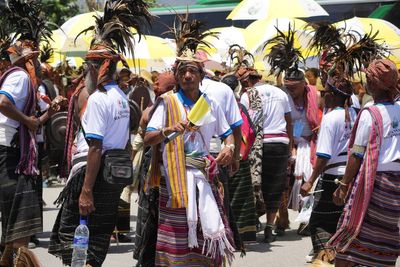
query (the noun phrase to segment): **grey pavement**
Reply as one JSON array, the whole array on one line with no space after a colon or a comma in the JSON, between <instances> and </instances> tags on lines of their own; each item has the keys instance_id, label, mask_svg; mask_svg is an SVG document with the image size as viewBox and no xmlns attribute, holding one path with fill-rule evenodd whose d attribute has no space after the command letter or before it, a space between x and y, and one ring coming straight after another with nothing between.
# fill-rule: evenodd
<instances>
[{"instance_id":1,"label":"grey pavement","mask_svg":"<svg viewBox=\"0 0 400 267\"><path fill-rule=\"evenodd\" d=\"M256 267L260 266L277 267L287 267L306 266L305 257L312 247L310 238L297 235L296 231L298 224L294 222L297 213L290 211L291 227L284 237L279 237L278 240L270 245L256 242L247 244L247 255L241 259L239 253L236 253L234 262L232 266L237 267ZM32 250L39 258L43 267L55 267L62 266L61 260L47 253L47 248L49 243L49 239L53 224L59 210L52 204L57 197L62 188L44 188L43 195L47 205L44 209L44 233L39 234L40 246ZM136 262L132 257L133 243L116 244L112 243L103 266L108 267L118 266L119 267L130 267L135 266ZM136 204L137 196L135 193L132 198L131 213L131 237L134 237L134 231L136 224L137 202ZM262 239L262 232L259 232L257 238ZM400 267L399 261L396 266Z\"/></svg>"}]
</instances>

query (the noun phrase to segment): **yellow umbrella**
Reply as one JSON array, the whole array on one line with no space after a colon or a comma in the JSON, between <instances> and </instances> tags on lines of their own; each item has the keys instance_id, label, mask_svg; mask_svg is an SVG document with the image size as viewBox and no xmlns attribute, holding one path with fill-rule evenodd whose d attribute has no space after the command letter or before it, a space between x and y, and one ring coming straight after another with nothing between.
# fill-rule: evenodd
<instances>
[{"instance_id":1,"label":"yellow umbrella","mask_svg":"<svg viewBox=\"0 0 400 267\"><path fill-rule=\"evenodd\" d=\"M251 20L266 19L276 17L299 17L301 18L317 16L328 16L329 14L317 3L313 0L243 0L234 8L227 18L233 20Z\"/></svg>"},{"instance_id":2,"label":"yellow umbrella","mask_svg":"<svg viewBox=\"0 0 400 267\"><path fill-rule=\"evenodd\" d=\"M312 36L311 31L304 27L308 24L304 21L299 19L279 18L273 18L275 19L258 20L252 23L246 28L247 36L247 42L250 52L256 55L262 52L263 44L277 35L277 28L281 31L285 33L288 31L290 23L291 28L296 30L295 47L300 48L305 57L308 52L307 47Z\"/></svg>"},{"instance_id":3,"label":"yellow umbrella","mask_svg":"<svg viewBox=\"0 0 400 267\"><path fill-rule=\"evenodd\" d=\"M381 19L369 18L363 18L355 17L353 18L336 23L335 26L341 28L345 28L346 31L352 31L358 32L361 36L372 31L372 33L379 32L376 38L379 39L380 43L386 44L389 49L391 54L389 57L392 60L400 67L400 29L391 23L387 21Z\"/></svg>"}]
</instances>

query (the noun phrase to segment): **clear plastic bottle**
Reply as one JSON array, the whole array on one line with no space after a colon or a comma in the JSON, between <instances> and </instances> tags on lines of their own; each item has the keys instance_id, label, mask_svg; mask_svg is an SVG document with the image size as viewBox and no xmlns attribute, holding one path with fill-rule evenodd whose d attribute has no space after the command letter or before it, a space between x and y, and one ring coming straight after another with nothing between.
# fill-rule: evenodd
<instances>
[{"instance_id":1,"label":"clear plastic bottle","mask_svg":"<svg viewBox=\"0 0 400 267\"><path fill-rule=\"evenodd\" d=\"M89 243L89 230L86 224L86 220L81 218L80 221L80 225L76 228L74 236L73 249L71 265L71 267L82 267L86 265L87 252Z\"/></svg>"}]
</instances>

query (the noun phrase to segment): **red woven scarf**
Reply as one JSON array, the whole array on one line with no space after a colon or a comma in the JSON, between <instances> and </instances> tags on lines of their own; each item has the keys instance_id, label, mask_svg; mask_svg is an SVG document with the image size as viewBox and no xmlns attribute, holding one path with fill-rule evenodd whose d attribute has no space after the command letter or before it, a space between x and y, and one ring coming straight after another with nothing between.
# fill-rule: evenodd
<instances>
[{"instance_id":1,"label":"red woven scarf","mask_svg":"<svg viewBox=\"0 0 400 267\"><path fill-rule=\"evenodd\" d=\"M373 119L368 145L365 153L363 162L354 183L350 186L351 192L345 206L338 225L338 229L335 235L328 241L328 246L336 247L337 252L344 252L358 235L360 231L363 221L367 211L374 187L374 181L378 165L379 153L383 136L383 126L382 117L377 106L373 106L366 109L370 112ZM350 140L349 151L352 149L355 139L358 125L362 112L360 112L353 129Z\"/></svg>"}]
</instances>

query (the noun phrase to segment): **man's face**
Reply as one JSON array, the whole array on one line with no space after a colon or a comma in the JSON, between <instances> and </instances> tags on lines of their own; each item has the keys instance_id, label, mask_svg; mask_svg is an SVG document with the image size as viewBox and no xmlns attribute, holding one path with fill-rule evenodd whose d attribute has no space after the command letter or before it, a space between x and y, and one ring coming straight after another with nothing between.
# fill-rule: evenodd
<instances>
[{"instance_id":1,"label":"man's face","mask_svg":"<svg viewBox=\"0 0 400 267\"><path fill-rule=\"evenodd\" d=\"M305 81L303 80L304 81L300 81L293 83L286 83L285 81L285 86L287 89L292 98L297 98L303 95L304 94L305 86Z\"/></svg>"},{"instance_id":2,"label":"man's face","mask_svg":"<svg viewBox=\"0 0 400 267\"><path fill-rule=\"evenodd\" d=\"M123 72L119 74L119 80L123 82L128 82L130 79L130 74L127 72Z\"/></svg>"},{"instance_id":3,"label":"man's face","mask_svg":"<svg viewBox=\"0 0 400 267\"><path fill-rule=\"evenodd\" d=\"M199 88L200 83L202 79L201 73L199 68L193 65L187 65L179 68L177 72L177 80L180 86L184 91L187 90L194 90Z\"/></svg>"}]
</instances>

